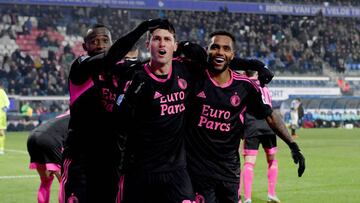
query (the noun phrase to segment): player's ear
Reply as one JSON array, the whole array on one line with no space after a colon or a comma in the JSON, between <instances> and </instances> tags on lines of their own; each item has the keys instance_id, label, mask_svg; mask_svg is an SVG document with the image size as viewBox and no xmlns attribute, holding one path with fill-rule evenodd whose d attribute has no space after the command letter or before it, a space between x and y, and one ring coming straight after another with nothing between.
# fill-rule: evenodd
<instances>
[{"instance_id":1,"label":"player's ear","mask_svg":"<svg viewBox=\"0 0 360 203\"><path fill-rule=\"evenodd\" d=\"M174 45L174 52L177 50L178 46L178 41L176 41Z\"/></svg>"},{"instance_id":2,"label":"player's ear","mask_svg":"<svg viewBox=\"0 0 360 203\"><path fill-rule=\"evenodd\" d=\"M81 44L83 45L82 46L85 52L86 51L87 53L88 50L85 42Z\"/></svg>"},{"instance_id":3,"label":"player's ear","mask_svg":"<svg viewBox=\"0 0 360 203\"><path fill-rule=\"evenodd\" d=\"M235 52L233 50L232 53L231 60L233 60L235 56Z\"/></svg>"}]
</instances>

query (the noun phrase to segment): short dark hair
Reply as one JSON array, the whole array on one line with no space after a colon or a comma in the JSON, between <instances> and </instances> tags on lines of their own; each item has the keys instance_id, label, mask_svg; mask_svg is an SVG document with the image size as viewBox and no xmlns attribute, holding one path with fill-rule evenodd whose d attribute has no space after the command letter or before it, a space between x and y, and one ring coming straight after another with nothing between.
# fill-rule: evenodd
<instances>
[{"instance_id":1,"label":"short dark hair","mask_svg":"<svg viewBox=\"0 0 360 203\"><path fill-rule=\"evenodd\" d=\"M174 34L174 36L176 32L174 27L167 19L163 19L161 24L158 26L154 28L149 30L151 34L154 30L159 29L164 29L169 31L169 32Z\"/></svg>"},{"instance_id":2,"label":"short dark hair","mask_svg":"<svg viewBox=\"0 0 360 203\"><path fill-rule=\"evenodd\" d=\"M147 37L147 40L149 40L152 33L157 29L162 29L167 30L174 35L175 40L176 38L176 32L174 26L166 19L164 19L162 24L149 30Z\"/></svg>"},{"instance_id":3,"label":"short dark hair","mask_svg":"<svg viewBox=\"0 0 360 203\"><path fill-rule=\"evenodd\" d=\"M88 33L90 29L93 30L99 28L103 28L107 29L111 34L111 31L109 27L103 24L97 23L95 24L94 24L89 27L84 35L83 39L85 40L83 41L86 41L88 36Z\"/></svg>"},{"instance_id":4,"label":"short dark hair","mask_svg":"<svg viewBox=\"0 0 360 203\"><path fill-rule=\"evenodd\" d=\"M223 30L219 30L219 31L212 32L209 36L209 40L210 39L215 36L220 35L224 35L230 37L232 39L234 46L236 42L234 35L228 32Z\"/></svg>"}]
</instances>

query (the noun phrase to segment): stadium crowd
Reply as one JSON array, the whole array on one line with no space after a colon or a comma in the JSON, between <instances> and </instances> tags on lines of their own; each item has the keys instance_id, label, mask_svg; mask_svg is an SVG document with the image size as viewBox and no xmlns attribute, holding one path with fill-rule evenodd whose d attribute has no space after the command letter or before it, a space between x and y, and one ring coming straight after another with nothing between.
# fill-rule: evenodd
<instances>
[{"instance_id":1,"label":"stadium crowd","mask_svg":"<svg viewBox=\"0 0 360 203\"><path fill-rule=\"evenodd\" d=\"M75 7L2 5L1 10L0 23L2 27L0 38L9 38L17 42L23 42L20 38L28 39L28 43L34 48L19 45L10 53L1 54L0 80L4 80L7 91L10 95L67 95L67 77L70 62L81 53L81 35L89 24L102 23L109 25L114 33L114 40L131 29L138 20L148 18L166 17L171 19L179 31L178 40L189 39L202 45L206 42L208 34L216 29L223 29L235 33L239 48L237 54L242 57L254 57L262 59L274 70L284 74L322 74L324 61L337 71L343 73L346 69L346 64L356 67L360 64L359 19L337 18L324 17L320 14L316 16L290 16L245 14L222 12L173 11L155 11L123 10L100 7L94 8ZM76 36L75 40L65 41L66 36ZM101 15L105 12L109 15ZM20 17L24 18L20 23ZM29 41L35 41L31 45ZM29 35L34 37L27 38Z\"/></svg>"}]
</instances>

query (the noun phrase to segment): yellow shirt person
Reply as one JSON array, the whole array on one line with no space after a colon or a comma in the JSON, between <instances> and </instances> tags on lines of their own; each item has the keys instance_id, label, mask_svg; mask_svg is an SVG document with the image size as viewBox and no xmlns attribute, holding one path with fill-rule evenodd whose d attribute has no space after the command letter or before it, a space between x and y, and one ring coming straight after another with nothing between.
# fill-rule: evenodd
<instances>
[{"instance_id":1,"label":"yellow shirt person","mask_svg":"<svg viewBox=\"0 0 360 203\"><path fill-rule=\"evenodd\" d=\"M7 127L7 117L6 112L9 107L10 103L8 97L1 84L0 85L0 155L4 154L5 138L5 131Z\"/></svg>"}]
</instances>

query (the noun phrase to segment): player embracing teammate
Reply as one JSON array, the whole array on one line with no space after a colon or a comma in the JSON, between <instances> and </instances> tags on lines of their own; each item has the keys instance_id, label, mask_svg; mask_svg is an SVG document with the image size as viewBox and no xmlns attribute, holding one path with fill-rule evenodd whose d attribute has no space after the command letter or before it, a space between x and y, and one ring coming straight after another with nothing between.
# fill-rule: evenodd
<instances>
[{"instance_id":1,"label":"player embracing teammate","mask_svg":"<svg viewBox=\"0 0 360 203\"><path fill-rule=\"evenodd\" d=\"M103 52L111 45L111 38L107 29L88 33L85 42L105 45L99 48L101 54L84 59L74 64L70 73L70 114L69 135L65 143L63 183L65 187L65 199L69 202L114 202L122 165L124 150L123 139L127 139L123 203L142 202L158 202L171 203L195 201L195 190L198 200L202 198L206 202L237 202L240 172L240 161L238 151L243 125L244 112L249 112L259 118L265 118L274 131L290 146L295 163L299 162L299 177L305 169L304 159L297 145L289 135L285 126L278 116L272 110L270 106L262 103L260 88L248 79L231 70L228 66L234 57L235 40L231 34L223 31L212 34L207 53L185 54L185 58L172 58L177 48L175 29L166 19L156 21L145 21L129 34L116 41L108 51ZM149 62L135 66L115 74L110 74L116 67L116 62L121 60L145 31L149 31L146 44L151 56ZM112 111L104 107L102 101L105 95L112 106ZM121 81L121 85L113 83L114 75L116 82ZM123 75L127 75L124 80L119 80ZM110 90L112 97L103 88ZM185 137L187 147L185 151Z\"/></svg>"}]
</instances>

